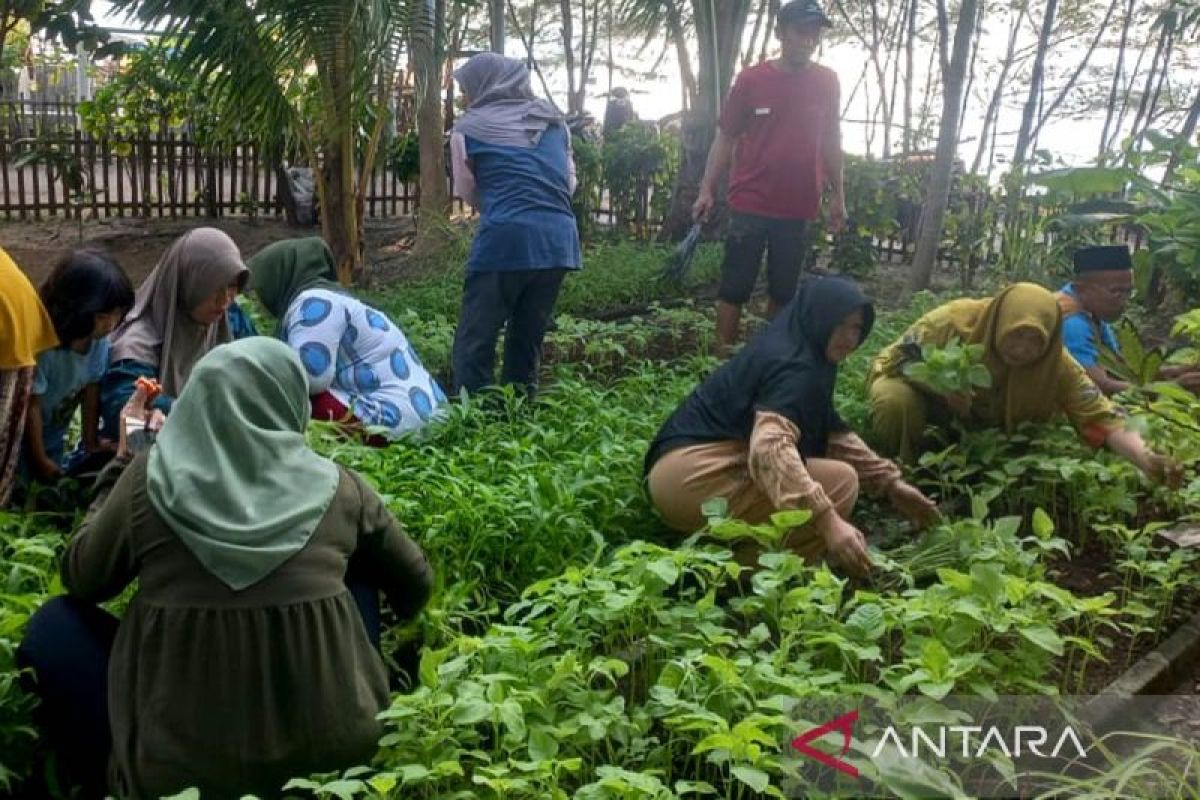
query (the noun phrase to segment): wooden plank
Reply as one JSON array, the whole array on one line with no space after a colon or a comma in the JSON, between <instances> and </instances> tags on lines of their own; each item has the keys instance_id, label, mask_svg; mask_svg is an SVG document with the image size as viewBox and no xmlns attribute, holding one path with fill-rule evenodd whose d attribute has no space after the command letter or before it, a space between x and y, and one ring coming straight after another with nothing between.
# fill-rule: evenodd
<instances>
[{"instance_id":1,"label":"wooden plank","mask_svg":"<svg viewBox=\"0 0 1200 800\"><path fill-rule=\"evenodd\" d=\"M187 216L189 197L188 177L190 173L188 160L189 152L186 130L180 134L178 140L180 151L179 159L180 169L179 181L180 185L180 193L176 200L176 205L179 209L181 215Z\"/></svg>"},{"instance_id":2,"label":"wooden plank","mask_svg":"<svg viewBox=\"0 0 1200 800\"><path fill-rule=\"evenodd\" d=\"M114 185L112 167L112 152L109 140L106 136L101 142L101 168L104 178L102 184L104 191L103 198L98 207L103 210L105 219L114 215L113 210ZM88 145L94 161L96 146L96 141L89 136ZM119 171L116 176L119 178Z\"/></svg>"},{"instance_id":3,"label":"wooden plank","mask_svg":"<svg viewBox=\"0 0 1200 800\"><path fill-rule=\"evenodd\" d=\"M160 193L155 191L156 163L155 142L147 130L143 135L143 152L145 156L142 160L143 164L142 180L143 204L144 214L148 218L154 215L155 195Z\"/></svg>"},{"instance_id":4,"label":"wooden plank","mask_svg":"<svg viewBox=\"0 0 1200 800\"><path fill-rule=\"evenodd\" d=\"M162 217L166 216L166 187L169 181L169 172L164 176L164 171L167 162L166 153L166 139L162 132L152 138L154 144L152 148L154 155L153 183L152 187L156 200L158 216Z\"/></svg>"},{"instance_id":5,"label":"wooden plank","mask_svg":"<svg viewBox=\"0 0 1200 800\"><path fill-rule=\"evenodd\" d=\"M390 216L395 217L397 214L397 209L399 189L398 179L395 170L389 167L388 172L390 179Z\"/></svg>"},{"instance_id":6,"label":"wooden plank","mask_svg":"<svg viewBox=\"0 0 1200 800\"><path fill-rule=\"evenodd\" d=\"M171 218L177 218L176 197L176 184L175 167L176 163L175 150L175 139L174 132L167 130L165 134L165 147L167 178L167 212Z\"/></svg>"},{"instance_id":7,"label":"wooden plank","mask_svg":"<svg viewBox=\"0 0 1200 800\"><path fill-rule=\"evenodd\" d=\"M222 144L217 147L217 169L216 198L215 207L218 217L223 216L225 193L225 160L227 155L225 146Z\"/></svg>"},{"instance_id":8,"label":"wooden plank","mask_svg":"<svg viewBox=\"0 0 1200 800\"><path fill-rule=\"evenodd\" d=\"M260 185L260 150L257 145L251 144L251 173L250 194L253 211L253 216L258 217L261 211L259 191Z\"/></svg>"},{"instance_id":9,"label":"wooden plank","mask_svg":"<svg viewBox=\"0 0 1200 800\"><path fill-rule=\"evenodd\" d=\"M27 209L25 199L25 168L17 165L16 170L19 217L22 221L27 219ZM21 155L19 149L14 149L14 160Z\"/></svg>"},{"instance_id":10,"label":"wooden plank","mask_svg":"<svg viewBox=\"0 0 1200 800\"><path fill-rule=\"evenodd\" d=\"M126 167L125 163L126 158L117 151L115 160L116 170L116 180L117 194L116 209L118 217L125 217L125 179ZM122 141L117 144L124 144Z\"/></svg>"},{"instance_id":11,"label":"wooden plank","mask_svg":"<svg viewBox=\"0 0 1200 800\"><path fill-rule=\"evenodd\" d=\"M70 218L69 190L67 186L67 179L62 175L63 201L60 207L58 202L55 171L51 165L47 163L45 171L46 175L49 216L56 216L60 209L65 209L67 217ZM66 144L65 140L61 140L56 133L51 143L60 145Z\"/></svg>"},{"instance_id":12,"label":"wooden plank","mask_svg":"<svg viewBox=\"0 0 1200 800\"><path fill-rule=\"evenodd\" d=\"M30 175L33 194L33 216L35 220L40 220L42 208L39 175L43 172L48 172L48 165L39 162L35 162L30 165Z\"/></svg>"},{"instance_id":13,"label":"wooden plank","mask_svg":"<svg viewBox=\"0 0 1200 800\"><path fill-rule=\"evenodd\" d=\"M12 219L13 213L10 191L9 174L9 154L10 140L6 134L0 142L0 169L2 171L3 206L6 219Z\"/></svg>"},{"instance_id":14,"label":"wooden plank","mask_svg":"<svg viewBox=\"0 0 1200 800\"><path fill-rule=\"evenodd\" d=\"M199 217L203 215L201 198L203 197L204 185L204 179L202 162L203 154L200 149L197 142L193 140L190 142L192 155L195 183L192 196L194 203L194 215Z\"/></svg>"}]
</instances>

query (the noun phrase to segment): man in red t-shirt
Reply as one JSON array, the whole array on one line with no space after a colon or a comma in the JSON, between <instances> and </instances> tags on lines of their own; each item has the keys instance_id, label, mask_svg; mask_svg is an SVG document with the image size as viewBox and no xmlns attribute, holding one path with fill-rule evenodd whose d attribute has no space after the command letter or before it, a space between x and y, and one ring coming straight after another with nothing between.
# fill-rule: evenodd
<instances>
[{"instance_id":1,"label":"man in red t-shirt","mask_svg":"<svg viewBox=\"0 0 1200 800\"><path fill-rule=\"evenodd\" d=\"M792 0L778 11L776 34L781 43L781 57L749 68L739 74L724 105L693 213L695 219L707 218L715 203L715 188L733 164L728 193L731 216L726 242L717 310L717 348L723 357L736 340L742 307L752 293L765 249L768 265L769 317L794 297L803 259L807 222L818 217L823 189L830 188L827 216L830 230L840 232L845 220L840 129L840 90L835 72L810 60L820 41L822 29L832 24L816 0Z\"/></svg>"}]
</instances>

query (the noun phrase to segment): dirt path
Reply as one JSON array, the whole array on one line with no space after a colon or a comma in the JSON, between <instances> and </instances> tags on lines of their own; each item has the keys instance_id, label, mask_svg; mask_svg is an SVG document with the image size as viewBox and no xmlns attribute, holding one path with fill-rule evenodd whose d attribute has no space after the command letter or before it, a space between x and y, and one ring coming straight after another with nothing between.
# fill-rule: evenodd
<instances>
[{"instance_id":1,"label":"dirt path","mask_svg":"<svg viewBox=\"0 0 1200 800\"><path fill-rule=\"evenodd\" d=\"M319 228L290 227L280 220L269 219L252 222L237 218L124 219L118 218L85 223L83 245L102 248L112 253L128 273L135 286L143 280L175 238L196 227L207 226L218 227L230 235L247 258L268 244L282 239L319 235ZM0 224L0 243L37 286L64 251L80 245L76 222L64 221L12 222ZM414 228L411 218L366 220L367 258L373 269L391 276L403 272L403 246L411 237Z\"/></svg>"}]
</instances>

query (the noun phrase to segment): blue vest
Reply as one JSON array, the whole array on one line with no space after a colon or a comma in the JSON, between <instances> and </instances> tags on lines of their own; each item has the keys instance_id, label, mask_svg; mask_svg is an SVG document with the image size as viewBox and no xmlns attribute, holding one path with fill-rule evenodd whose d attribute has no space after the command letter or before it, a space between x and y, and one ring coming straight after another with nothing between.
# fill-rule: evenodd
<instances>
[{"instance_id":1,"label":"blue vest","mask_svg":"<svg viewBox=\"0 0 1200 800\"><path fill-rule=\"evenodd\" d=\"M529 148L490 144L468 136L464 138L477 186L480 220L467 264L468 270L483 272L533 269L580 268L582 259L579 238L569 192L569 157L567 131L564 125L555 125L545 131L536 147Z\"/></svg>"}]
</instances>

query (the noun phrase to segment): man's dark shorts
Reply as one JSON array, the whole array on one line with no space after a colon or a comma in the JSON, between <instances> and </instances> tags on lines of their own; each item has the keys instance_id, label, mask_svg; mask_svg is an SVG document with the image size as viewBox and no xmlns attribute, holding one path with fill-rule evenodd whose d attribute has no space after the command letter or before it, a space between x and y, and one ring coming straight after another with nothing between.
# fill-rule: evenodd
<instances>
[{"instance_id":1,"label":"man's dark shorts","mask_svg":"<svg viewBox=\"0 0 1200 800\"><path fill-rule=\"evenodd\" d=\"M769 297L778 305L782 306L791 300L795 294L806 251L807 220L778 219L732 211L724 251L724 258L718 296L723 301L739 305L744 304L751 296L759 272L764 250L767 254L767 280Z\"/></svg>"}]
</instances>

